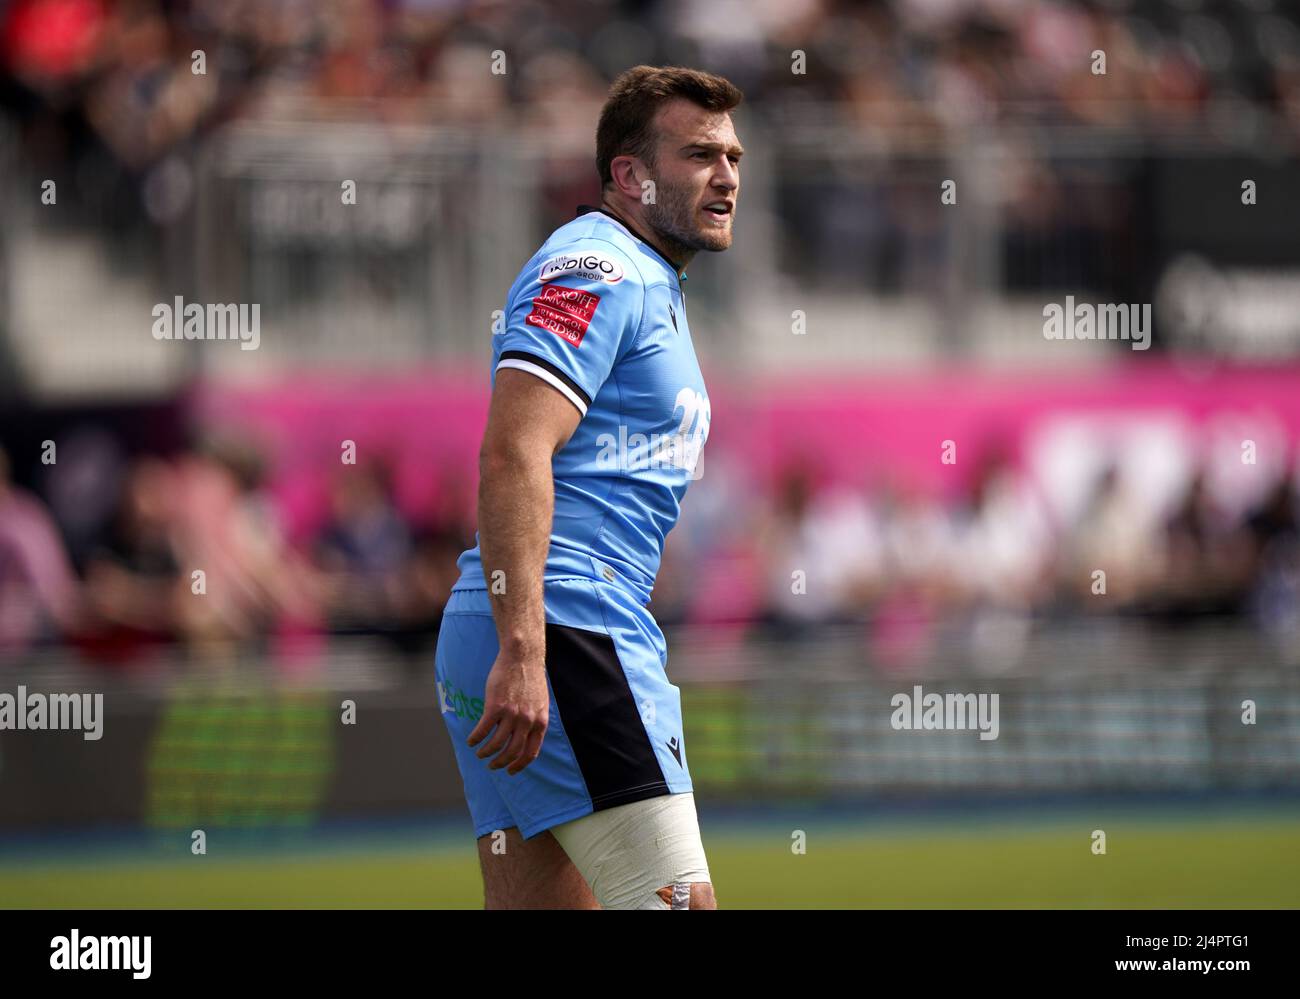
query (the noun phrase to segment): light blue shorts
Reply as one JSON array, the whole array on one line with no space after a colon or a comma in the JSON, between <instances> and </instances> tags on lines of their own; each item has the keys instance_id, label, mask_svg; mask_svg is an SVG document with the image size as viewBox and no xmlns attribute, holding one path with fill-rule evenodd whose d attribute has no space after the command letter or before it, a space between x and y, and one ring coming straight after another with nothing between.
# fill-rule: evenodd
<instances>
[{"instance_id":1,"label":"light blue shorts","mask_svg":"<svg viewBox=\"0 0 1300 999\"><path fill-rule=\"evenodd\" d=\"M666 644L656 621L631 593L615 585L581 577L545 581L546 665L550 695L549 722L539 757L513 777L503 768L495 770L467 742L484 709L485 685L500 648L486 589L454 589L444 613L436 653L438 700L458 761L476 837L516 825L525 839L551 827L609 807L667 794L693 791L682 734L680 692L666 677Z\"/></svg>"}]
</instances>

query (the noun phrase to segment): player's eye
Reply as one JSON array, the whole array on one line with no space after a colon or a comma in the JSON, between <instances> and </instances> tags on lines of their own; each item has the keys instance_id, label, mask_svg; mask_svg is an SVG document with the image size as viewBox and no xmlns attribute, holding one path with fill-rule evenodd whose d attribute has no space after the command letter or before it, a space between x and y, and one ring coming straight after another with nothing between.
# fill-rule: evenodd
<instances>
[{"instance_id":1,"label":"player's eye","mask_svg":"<svg viewBox=\"0 0 1300 999\"><path fill-rule=\"evenodd\" d=\"M708 159L708 153L702 150L693 153L691 158L699 158Z\"/></svg>"}]
</instances>

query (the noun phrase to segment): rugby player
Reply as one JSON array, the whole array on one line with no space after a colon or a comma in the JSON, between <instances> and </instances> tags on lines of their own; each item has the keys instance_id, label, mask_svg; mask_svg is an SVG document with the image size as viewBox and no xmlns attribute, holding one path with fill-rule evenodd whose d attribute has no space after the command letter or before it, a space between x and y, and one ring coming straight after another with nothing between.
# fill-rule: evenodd
<instances>
[{"instance_id":1,"label":"rugby player","mask_svg":"<svg viewBox=\"0 0 1300 999\"><path fill-rule=\"evenodd\" d=\"M480 455L477 546L462 555L437 644L436 677L440 706L454 746L478 843L487 908L717 908L698 824L683 735L679 690L666 678L666 640L647 607L666 535L674 524L709 428L710 406L687 323L684 268L699 250L722 251L731 245L742 151L730 116L743 94L724 78L686 68L637 66L614 81L597 125L596 162L603 188L600 206L579 206L575 218L556 230L524 266L508 293L503 324L494 339L491 400Z\"/></svg>"}]
</instances>

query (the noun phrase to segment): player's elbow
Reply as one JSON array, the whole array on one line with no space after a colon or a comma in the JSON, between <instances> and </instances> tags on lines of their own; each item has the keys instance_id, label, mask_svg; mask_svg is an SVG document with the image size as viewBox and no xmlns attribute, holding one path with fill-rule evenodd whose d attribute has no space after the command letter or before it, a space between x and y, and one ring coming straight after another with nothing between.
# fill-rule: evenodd
<instances>
[{"instance_id":1,"label":"player's elbow","mask_svg":"<svg viewBox=\"0 0 1300 999\"><path fill-rule=\"evenodd\" d=\"M513 470L517 471L518 465L512 449L497 442L485 438L479 452L479 470L480 482L485 484L495 481L499 478L510 475Z\"/></svg>"},{"instance_id":2,"label":"player's elbow","mask_svg":"<svg viewBox=\"0 0 1300 999\"><path fill-rule=\"evenodd\" d=\"M485 437L479 453L479 473L481 482L518 480L522 478L532 478L535 473L543 469L549 473L551 454L544 444L510 435L490 435Z\"/></svg>"}]
</instances>

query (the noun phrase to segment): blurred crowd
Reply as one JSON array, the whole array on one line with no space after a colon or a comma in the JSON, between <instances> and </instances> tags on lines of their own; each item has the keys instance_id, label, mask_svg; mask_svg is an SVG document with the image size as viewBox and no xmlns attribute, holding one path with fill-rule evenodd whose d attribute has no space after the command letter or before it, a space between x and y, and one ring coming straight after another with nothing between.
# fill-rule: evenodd
<instances>
[{"instance_id":1,"label":"blurred crowd","mask_svg":"<svg viewBox=\"0 0 1300 999\"><path fill-rule=\"evenodd\" d=\"M757 490L723 460L714 462L685 505L682 523L670 539L652 607L661 623L741 624L740 633L798 640L813 637L828 627L864 625L882 657L922 652L942 628L1003 651L1018 647L1036 626L1069 626L1129 618L1159 629L1234 622L1290 641L1300 635L1300 505L1295 470L1281 470L1264 490L1242 503L1219 485L1209 464L1191 461L1185 474L1160 502L1117 461L1105 462L1070 509L1051 499L1038 471L994 448L981 461L968 486L948 497L907 484L906 477L885 475L864 487L826 479L795 457L769 492Z\"/></svg>"},{"instance_id":2,"label":"blurred crowd","mask_svg":"<svg viewBox=\"0 0 1300 999\"><path fill-rule=\"evenodd\" d=\"M799 640L836 626L865 627L883 657L915 647L940 624L963 622L977 641L987 632L1004 643L1038 624L1128 616L1167 626L1233 619L1270 633L1294 637L1300 629L1300 509L1293 474L1283 473L1268 491L1238 511L1225 508L1199 469L1161 510L1151 511L1115 465L1098 474L1076 516L1064 520L1045 502L1033 476L994 450L965 491L948 499L894 484L864 490L818 478L808 465L790 464L769 490L755 488L722 454L692 488L681 523L670 538L650 608L665 627L703 623L716 631ZM181 647L189 656L248 651L275 658L331 635L377 635L405 654L413 669L427 665L461 550L473 542L472 497L450 475L433 511L402 511L384 465L340 466L328 484L327 514L299 541L290 541L281 504L268 492L262 457L245 446L216 443L170 455L121 459L93 442L61 453L35 491L19 487L0 453L0 651L6 659L51 642L71 645L86 659L107 665L150 662L150 653Z\"/></svg>"},{"instance_id":3,"label":"blurred crowd","mask_svg":"<svg viewBox=\"0 0 1300 999\"><path fill-rule=\"evenodd\" d=\"M727 75L745 90L751 111L791 122L828 108L836 123L882 139L1004 120L1134 128L1156 133L1166 126L1241 125L1261 110L1300 134L1300 20L1294 5L1276 0L857 0L555 0L544 2L385 0L12 0L0 24L0 108L16 122L26 150L45 176L63 176L104 211L139 212L164 222L184 207L175 158L211 129L235 117L339 118L362 121L473 123L495 120L535 126L564 154L586 146L608 83L621 70L641 62L693 64ZM1106 54L1101 75L1094 52Z\"/></svg>"},{"instance_id":4,"label":"blurred crowd","mask_svg":"<svg viewBox=\"0 0 1300 999\"><path fill-rule=\"evenodd\" d=\"M0 451L0 654L12 657L33 646L56 641L72 645L87 659L110 666L149 661L151 653L176 644L198 657L246 651L291 659L313 647L312 636L358 634L381 635L402 652L422 653L436 636L441 613L455 576L455 559L472 539L472 529L460 522L426 517L419 527L396 510L382 465L343 468L330 485L328 515L305 544L290 544L278 506L265 490L262 459L247 447L220 442L168 456L147 455L127 459L101 439L82 439L46 468L41 495L13 484L7 458Z\"/></svg>"},{"instance_id":5,"label":"blurred crowd","mask_svg":"<svg viewBox=\"0 0 1300 999\"><path fill-rule=\"evenodd\" d=\"M1265 121L1277 140L1300 135L1300 9L1282 0L752 0L559 0L527 3L397 0L14 0L0 7L0 161L12 135L31 176L60 182L55 227L71 219L108 238L134 231L159 254L176 252L156 235L191 210L197 188L194 153L202 139L233 119L517 125L544 146L543 214L559 222L592 193L592 129L610 79L637 62L690 64L726 75L746 91L745 113L770 119L775 135L796 124L831 126L830 160L846 134L866 140L880 155L807 170L809 151L792 142L775 151L796 161L779 175L780 246L791 269L863 284L865 266L895 286L942 284L943 239L932 185L921 199L918 161L908 159L901 183L881 182L876 169L891 147L999 123L1157 136L1181 128L1217 142ZM882 648L904 648L940 617L1011 634L1047 617L1127 614L1173 622L1222 615L1288 634L1300 624L1296 492L1289 473L1248 504L1227 504L1194 461L1173 499L1154 509L1119 465L1096 472L1087 499L1068 513L1045 499L1023 463L991 455L964 493L940 496L902 481L834 482L797 463L760 488L712 452L669 544L652 608L662 623L727 623L791 636L839 622L867 622ZM130 459L113 442L91 441L43 469L0 467L0 657L50 642L69 643L99 663L137 662L148 646L304 648L324 634L379 634L417 658L429 650L460 552L473 540L473 500L449 485L435 510L403 507L383 464L343 468L329 486L328 514L303 537L287 529L261 454L225 443ZM1128 188L1070 185L1024 150L1009 167L1004 270L1007 287L1113 286L1146 246L1122 225ZM1044 252L1051 225L1068 231L1059 260ZM0 387L12 375L0 334Z\"/></svg>"}]
</instances>

